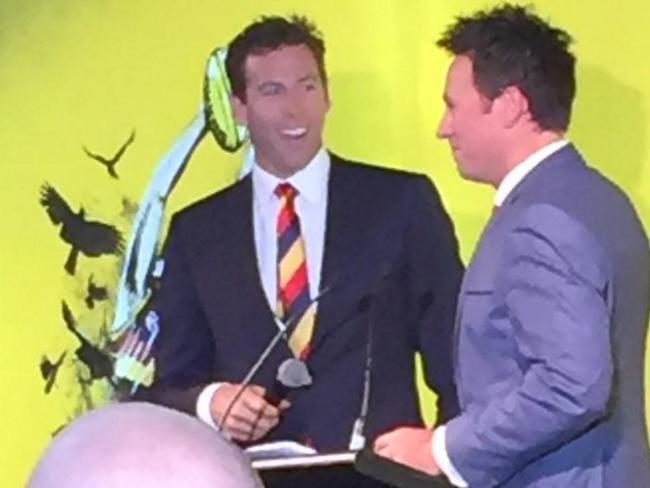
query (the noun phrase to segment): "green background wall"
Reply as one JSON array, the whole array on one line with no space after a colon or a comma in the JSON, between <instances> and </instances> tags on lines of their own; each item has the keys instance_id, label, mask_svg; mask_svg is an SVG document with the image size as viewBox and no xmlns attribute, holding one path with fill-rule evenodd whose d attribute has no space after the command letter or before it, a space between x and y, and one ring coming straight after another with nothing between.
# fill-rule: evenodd
<instances>
[{"instance_id":1,"label":"green background wall","mask_svg":"<svg viewBox=\"0 0 650 488\"><path fill-rule=\"evenodd\" d=\"M442 111L441 94L448 57L434 46L435 39L454 16L491 3L468 0L288 0L186 1L157 0L84 2L79 0L3 0L0 4L0 190L2 232L0 242L0 381L4 394L0 404L0 485L22 487L35 461L55 430L83 411L104 401L106 381L89 382L87 369L73 357L79 341L66 330L61 315L61 301L66 300L86 335L98 343L112 318L112 301L101 302L91 311L82 302L90 275L113 291L120 263L117 257L80 258L75 277L62 270L68 250L38 202L39 188L46 181L55 186L75 209L83 203L89 218L111 222L127 235L132 214L128 202L138 202L157 161L196 112L200 102L204 64L213 47L225 44L241 27L260 14L299 12L314 18L325 35L333 105L326 129L327 146L346 156L427 173L435 180L455 221L465 261L469 258L490 207L491 190L460 180L445 143L435 140L435 128ZM537 0L537 11L568 29L576 39L579 90L570 136L594 165L609 175L631 195L647 228L650 223L650 134L648 108L650 93L650 32L650 13L640 0L589 2L584 1ZM231 182L241 161L241 154L226 155L206 136L168 205L172 211ZM114 180L83 154L82 145L109 155L136 129L136 139L119 164L120 180ZM44 356L53 361L68 350L49 395L38 366ZM422 395L428 418L433 418L430 394Z\"/></svg>"}]
</instances>

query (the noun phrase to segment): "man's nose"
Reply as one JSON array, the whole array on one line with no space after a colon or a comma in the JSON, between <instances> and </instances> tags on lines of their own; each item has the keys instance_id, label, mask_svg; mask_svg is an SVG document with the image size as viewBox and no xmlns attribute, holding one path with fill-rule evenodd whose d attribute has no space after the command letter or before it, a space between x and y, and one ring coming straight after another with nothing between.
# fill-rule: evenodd
<instances>
[{"instance_id":1,"label":"man's nose","mask_svg":"<svg viewBox=\"0 0 650 488\"><path fill-rule=\"evenodd\" d=\"M436 136L441 139L447 139L451 134L451 130L449 116L447 111L445 111L437 127Z\"/></svg>"},{"instance_id":2,"label":"man's nose","mask_svg":"<svg viewBox=\"0 0 650 488\"><path fill-rule=\"evenodd\" d=\"M305 103L305 94L295 91L288 93L283 107L285 115L298 118L304 111Z\"/></svg>"}]
</instances>

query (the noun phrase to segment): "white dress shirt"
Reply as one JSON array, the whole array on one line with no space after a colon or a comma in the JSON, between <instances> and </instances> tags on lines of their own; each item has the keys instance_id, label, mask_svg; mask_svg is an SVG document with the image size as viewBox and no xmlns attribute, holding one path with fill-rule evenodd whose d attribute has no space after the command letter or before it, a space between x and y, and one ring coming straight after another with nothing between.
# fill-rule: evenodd
<instances>
[{"instance_id":1,"label":"white dress shirt","mask_svg":"<svg viewBox=\"0 0 650 488\"><path fill-rule=\"evenodd\" d=\"M301 234L304 242L310 291L311 298L317 296L319 291L325 237L329 175L331 163L329 153L322 147L310 162L302 169L286 179L280 179L255 164L252 170L253 221L256 258L261 281L270 309L275 311L277 306L277 235L276 228L278 214L280 210L280 201L274 192L279 183L288 182L298 191L295 201L295 209L300 220ZM198 398L196 408L197 417L212 426L216 427L210 411L211 399L221 383L212 383L204 388Z\"/></svg>"},{"instance_id":2,"label":"white dress shirt","mask_svg":"<svg viewBox=\"0 0 650 488\"><path fill-rule=\"evenodd\" d=\"M514 167L508 172L499 185L494 197L494 204L497 208L502 205L509 195L514 189L531 171L552 154L564 147L570 142L563 139L551 143L536 151ZM464 480L462 476L455 467L448 455L446 444L446 426L442 425L434 430L432 441L432 449L434 458L437 464L453 485L462 488L468 487L468 483Z\"/></svg>"}]
</instances>

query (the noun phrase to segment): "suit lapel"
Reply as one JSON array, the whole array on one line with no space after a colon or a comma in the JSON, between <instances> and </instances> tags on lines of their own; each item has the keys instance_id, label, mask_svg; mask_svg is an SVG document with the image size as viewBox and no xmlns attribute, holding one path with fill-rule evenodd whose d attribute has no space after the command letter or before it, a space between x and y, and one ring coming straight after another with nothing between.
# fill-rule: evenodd
<instances>
[{"instance_id":1,"label":"suit lapel","mask_svg":"<svg viewBox=\"0 0 650 488\"><path fill-rule=\"evenodd\" d=\"M360 247L359 242L358 221L355 215L354 208L349 198L354 195L359 182L350 177L346 170L345 163L335 155L331 155L332 162L328 185L328 194L327 215L323 261L320 285L321 290L331 287L318 304L315 333L311 344L317 345L323 336L327 335L330 330L338 326L342 321L341 311L346 283L349 278L350 267L355 265L351 262L356 254L355 250Z\"/></svg>"},{"instance_id":2,"label":"suit lapel","mask_svg":"<svg viewBox=\"0 0 650 488\"><path fill-rule=\"evenodd\" d=\"M259 337L275 334L276 330L273 311L269 307L263 288L257 263L254 234L252 203L252 178L247 176L227 201L227 207L222 214L222 218L209 221L209 230L202 234L208 236L197 249L197 258L199 262L197 284L198 290L207 290L207 294L203 294L203 303L211 322L213 317L223 317L224 311L214 309L224 303L222 300L214 300L214 293L232 297L234 306L226 305L229 315L226 320L242 327L254 327L254 331L259 331ZM290 351L285 343L279 347ZM250 323L250 316L255 318L255 323Z\"/></svg>"},{"instance_id":3,"label":"suit lapel","mask_svg":"<svg viewBox=\"0 0 650 488\"><path fill-rule=\"evenodd\" d=\"M472 266L479 253L483 252L484 241L488 243L493 232L503 232L499 225L499 219L508 218L509 207L516 204L520 197L532 188L541 185L548 178L557 178L556 171L565 171L569 167L577 165L585 165L585 162L572 144L569 144L553 153L539 164L519 182L506 198L497 214L492 217L483 230L477 244L461 285L458 301L455 323L454 356L454 363L457 364L458 342L459 329L463 314L467 285L472 281Z\"/></svg>"},{"instance_id":4,"label":"suit lapel","mask_svg":"<svg viewBox=\"0 0 650 488\"><path fill-rule=\"evenodd\" d=\"M505 200L502 206L504 208L515 203L528 189L537 186L549 176L554 177L556 171L565 171L569 166L576 165L585 165L584 161L576 149L572 144L568 144L549 156L539 164L528 174L524 178L510 193Z\"/></svg>"}]
</instances>

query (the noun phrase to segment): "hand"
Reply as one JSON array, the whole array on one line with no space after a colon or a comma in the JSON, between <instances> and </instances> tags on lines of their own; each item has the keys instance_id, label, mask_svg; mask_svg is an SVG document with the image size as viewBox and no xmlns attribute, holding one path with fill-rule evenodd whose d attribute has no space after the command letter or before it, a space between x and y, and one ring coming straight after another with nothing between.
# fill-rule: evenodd
<instances>
[{"instance_id":1,"label":"hand","mask_svg":"<svg viewBox=\"0 0 650 488\"><path fill-rule=\"evenodd\" d=\"M375 440L373 447L374 452L379 455L408 466L417 470L422 471L434 476L442 473L433 456L432 449L432 438L433 432L425 428L401 427L380 436Z\"/></svg>"},{"instance_id":2,"label":"hand","mask_svg":"<svg viewBox=\"0 0 650 488\"><path fill-rule=\"evenodd\" d=\"M279 415L291 405L288 401L282 400L278 406L274 406L266 401L264 397L265 391L263 387L252 385L246 387L230 410L226 419L225 424L221 425L223 417L237 393L241 388L240 384L223 383L214 394L211 400L211 413L213 418L232 439L240 441L256 441L266 435L279 421Z\"/></svg>"}]
</instances>

